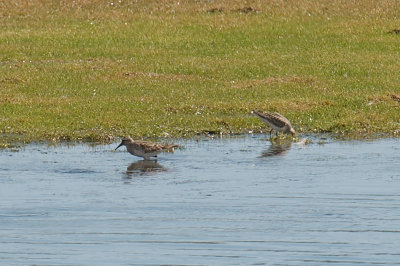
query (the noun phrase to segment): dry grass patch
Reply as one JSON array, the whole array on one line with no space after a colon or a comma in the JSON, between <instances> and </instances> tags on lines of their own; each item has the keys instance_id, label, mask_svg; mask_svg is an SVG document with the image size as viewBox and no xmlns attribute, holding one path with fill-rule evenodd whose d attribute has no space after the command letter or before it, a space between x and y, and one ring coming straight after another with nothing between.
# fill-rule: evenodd
<instances>
[{"instance_id":1,"label":"dry grass patch","mask_svg":"<svg viewBox=\"0 0 400 266\"><path fill-rule=\"evenodd\" d=\"M395 94L392 94L390 95L391 99L392 99L397 102L400 102L400 96Z\"/></svg>"},{"instance_id":2,"label":"dry grass patch","mask_svg":"<svg viewBox=\"0 0 400 266\"><path fill-rule=\"evenodd\" d=\"M267 1L261 0L223 0L215 2L213 1L168 0L158 1L154 0L116 1L90 0L71 1L65 0L58 1L48 0L15 0L13 1L4 1L0 2L0 16L7 19L12 16L16 16L28 18L35 21L41 17L55 17L64 16L85 17L89 19L115 20L124 19L145 15L152 16L159 14L173 14L180 13L190 15L198 12L221 13L225 11L237 12L245 14L262 13L272 14L277 16L288 17L295 15L303 15L310 16L317 15L351 17L355 19L374 16L379 16L384 19L392 17L398 14L400 10L397 0L378 1L374 0L363 1L351 0L343 0L321 1L297 0L292 1L272 0Z\"/></svg>"},{"instance_id":3,"label":"dry grass patch","mask_svg":"<svg viewBox=\"0 0 400 266\"><path fill-rule=\"evenodd\" d=\"M281 77L271 77L264 79L254 79L250 80L238 81L230 82L232 83L232 87L236 89L248 89L248 88L264 86L272 84L280 83L289 84L287 83L300 84L311 84L315 81L314 80L313 78L304 77L288 76L285 76Z\"/></svg>"},{"instance_id":4,"label":"dry grass patch","mask_svg":"<svg viewBox=\"0 0 400 266\"><path fill-rule=\"evenodd\" d=\"M138 71L140 72L127 72L123 73L123 76L129 78L139 78L152 79L156 79L162 81L179 81L177 82L184 81L190 81L199 80L203 79L203 77L196 75L176 74L164 73L146 72L142 72Z\"/></svg>"}]
</instances>

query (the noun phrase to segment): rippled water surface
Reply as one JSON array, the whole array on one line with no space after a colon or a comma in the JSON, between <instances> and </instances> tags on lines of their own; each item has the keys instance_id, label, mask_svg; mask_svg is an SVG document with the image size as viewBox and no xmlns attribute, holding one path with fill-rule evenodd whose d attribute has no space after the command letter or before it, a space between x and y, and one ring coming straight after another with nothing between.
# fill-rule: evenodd
<instances>
[{"instance_id":1,"label":"rippled water surface","mask_svg":"<svg viewBox=\"0 0 400 266\"><path fill-rule=\"evenodd\" d=\"M310 265L397 264L400 260L400 139L388 139L369 141L337 141L314 138L312 144L279 142L273 144L264 136L248 136L235 138L177 141L185 147L172 153L161 154L157 162L145 162L125 152L125 148L114 152L116 144L90 147L86 145L51 147L44 145L29 145L18 152L0 151L0 265L144 265L148 264L197 265Z\"/></svg>"}]
</instances>

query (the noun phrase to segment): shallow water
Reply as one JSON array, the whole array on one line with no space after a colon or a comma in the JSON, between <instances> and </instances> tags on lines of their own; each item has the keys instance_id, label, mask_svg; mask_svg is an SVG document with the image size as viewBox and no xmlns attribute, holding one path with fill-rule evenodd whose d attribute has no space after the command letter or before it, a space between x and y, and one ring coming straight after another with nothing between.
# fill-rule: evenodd
<instances>
[{"instance_id":1,"label":"shallow water","mask_svg":"<svg viewBox=\"0 0 400 266\"><path fill-rule=\"evenodd\" d=\"M397 264L400 259L400 139L384 139L372 141L342 141L324 140L325 144L318 144L320 139L314 138L312 144L283 142L271 144L263 135L221 139L204 139L177 142L185 147L172 153L161 154L157 162L145 162L125 152L125 148L114 152L118 143L93 147L86 145L51 147L44 145L30 145L18 152L0 151L0 265L127 265L165 264L204 265L310 265Z\"/></svg>"}]
</instances>

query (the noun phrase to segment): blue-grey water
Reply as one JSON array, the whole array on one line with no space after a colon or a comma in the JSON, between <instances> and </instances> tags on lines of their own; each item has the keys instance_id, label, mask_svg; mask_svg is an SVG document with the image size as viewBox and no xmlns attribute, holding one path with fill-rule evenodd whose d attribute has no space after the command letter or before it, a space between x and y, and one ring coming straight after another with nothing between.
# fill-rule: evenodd
<instances>
[{"instance_id":1,"label":"blue-grey water","mask_svg":"<svg viewBox=\"0 0 400 266\"><path fill-rule=\"evenodd\" d=\"M113 151L118 144L93 146L83 144L68 146L29 145L18 151L0 151L0 265L283 265L355 265L398 264L400 260L400 139L384 139L369 141L346 141L322 140L312 136L313 143L307 145L304 141L272 143L263 135L221 139L202 139L177 142L185 148L160 155L157 162L145 162L125 152L125 148Z\"/></svg>"}]
</instances>

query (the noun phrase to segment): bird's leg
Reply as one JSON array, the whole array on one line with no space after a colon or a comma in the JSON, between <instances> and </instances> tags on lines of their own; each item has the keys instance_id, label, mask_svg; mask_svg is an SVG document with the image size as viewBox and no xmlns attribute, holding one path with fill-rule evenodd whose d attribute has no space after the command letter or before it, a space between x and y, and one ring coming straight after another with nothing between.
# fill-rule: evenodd
<instances>
[{"instance_id":1,"label":"bird's leg","mask_svg":"<svg viewBox=\"0 0 400 266\"><path fill-rule=\"evenodd\" d=\"M272 134L273 130L272 128L270 131L270 138L272 138Z\"/></svg>"}]
</instances>

